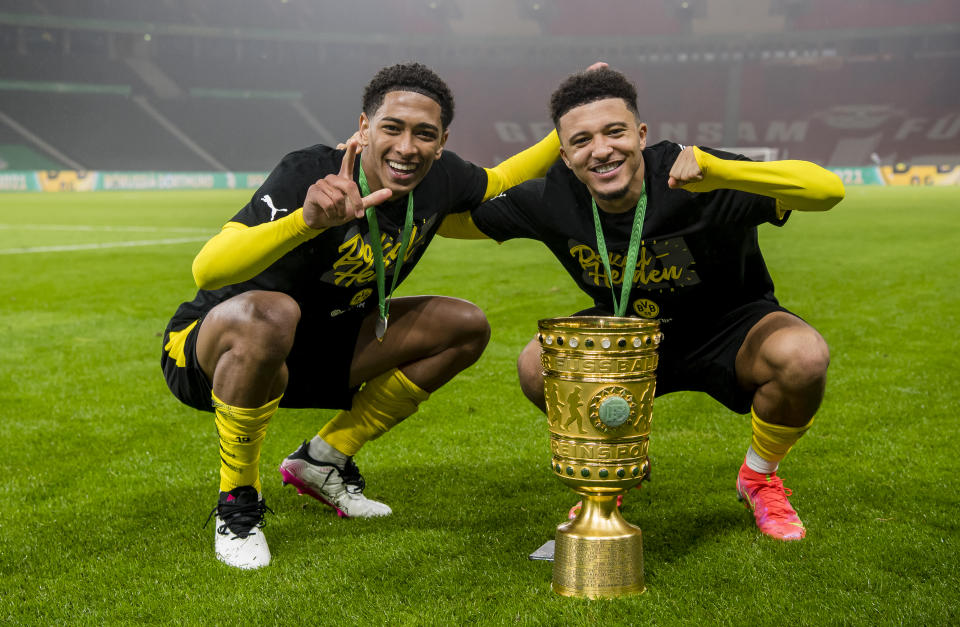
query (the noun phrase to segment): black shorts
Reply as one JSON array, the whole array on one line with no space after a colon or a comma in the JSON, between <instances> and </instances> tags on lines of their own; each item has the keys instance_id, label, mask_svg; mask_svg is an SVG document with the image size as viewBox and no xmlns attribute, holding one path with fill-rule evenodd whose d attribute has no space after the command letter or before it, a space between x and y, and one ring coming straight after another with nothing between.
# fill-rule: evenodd
<instances>
[{"instance_id":1,"label":"black shorts","mask_svg":"<svg viewBox=\"0 0 960 627\"><path fill-rule=\"evenodd\" d=\"M769 313L781 311L795 315L773 301L759 300L742 306L714 320L700 319L695 324L681 321L665 322L661 327L664 337L660 346L656 388L656 397L679 391L696 391L705 392L731 410L741 414L749 413L755 391L743 389L738 382L735 368L736 356L751 328ZM609 311L598 306L573 314L577 316L612 315Z\"/></svg>"},{"instance_id":2,"label":"black shorts","mask_svg":"<svg viewBox=\"0 0 960 627\"><path fill-rule=\"evenodd\" d=\"M360 387L349 387L349 372L365 310L347 312L336 317L323 319L319 316L302 315L296 331L293 347L286 361L289 374L288 384L279 407L347 409L351 408L353 396ZM198 362L196 351L197 334L204 320L174 318L169 323L163 337L161 365L168 387L179 400L188 406L205 411L213 411L210 383ZM196 322L184 339L169 348L171 331L175 333L189 327Z\"/></svg>"}]
</instances>

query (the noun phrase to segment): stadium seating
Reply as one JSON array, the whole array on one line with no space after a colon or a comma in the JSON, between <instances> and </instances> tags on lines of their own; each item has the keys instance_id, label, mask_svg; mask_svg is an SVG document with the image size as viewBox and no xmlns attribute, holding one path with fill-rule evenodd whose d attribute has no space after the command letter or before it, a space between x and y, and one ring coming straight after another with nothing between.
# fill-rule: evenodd
<instances>
[{"instance_id":1,"label":"stadium seating","mask_svg":"<svg viewBox=\"0 0 960 627\"><path fill-rule=\"evenodd\" d=\"M763 134L773 129L775 137L788 137L779 143L782 155L814 160L835 166L868 165L877 157L886 164L934 156L938 163L960 163L960 118L957 114L956 61L950 58L908 60L880 60L846 63L837 66L753 65L744 72L740 119L753 122L763 144L779 144Z\"/></svg>"},{"instance_id":2,"label":"stadium seating","mask_svg":"<svg viewBox=\"0 0 960 627\"><path fill-rule=\"evenodd\" d=\"M181 100L157 101L153 103L165 116L207 152L213 155L231 171L269 171L287 152L321 142L316 132L298 114L287 100L219 98L194 98ZM200 169L212 169L208 165Z\"/></svg>"},{"instance_id":3,"label":"stadium seating","mask_svg":"<svg viewBox=\"0 0 960 627\"><path fill-rule=\"evenodd\" d=\"M362 86L387 59L401 60L389 43L363 45L371 33L401 32L418 41L449 37L465 23L459 0L403 0L387 3L359 0L350 4L296 0L266 3L247 0L125 2L118 0L12 0L2 11L39 16L28 26L0 19L0 112L87 169L268 170L285 152L315 143L345 139L356 129ZM915 54L904 41L881 50L883 38L865 39L838 51L821 34L837 29L960 23L956 0L876 0L866 12L864 0L769 0L762 3L765 29L781 24L811 32L808 39L778 47L777 37L756 40L732 38L714 53L703 47L695 32L713 12L741 5L743 0L636 1L610 0L592 5L588 21L578 0L516 1L515 16L547 36L572 43L569 54L518 55L515 63L489 63L480 55L436 56L429 63L450 82L459 103L450 148L482 164L493 164L542 136L550 127L547 96L567 73L603 57L638 82L642 117L649 123L651 142L663 139L725 147L772 147L781 155L836 165L862 165L932 156L946 163L960 160L955 148L960 131L956 92L958 47L955 38L926 39ZM0 120L0 144L22 144L20 154L46 154ZM151 37L129 30L130 24L151 21L183 25ZM628 35L656 42L639 52L605 47L607 41L623 42ZM339 38L354 32L358 45L328 44L306 35L312 28ZM46 27L43 15L84 19L83 28ZM253 28L242 39L222 33ZM729 20L713 24L722 30L736 25ZM518 45L537 40L518 36Z\"/></svg>"},{"instance_id":4,"label":"stadium seating","mask_svg":"<svg viewBox=\"0 0 960 627\"><path fill-rule=\"evenodd\" d=\"M686 22L671 11L670 2L633 2L627 1L595 2L590 7L590 20L583 19L584 6L582 0L557 0L553 2L542 2L545 7L542 22L544 35L567 35L622 36L627 37L648 35L667 36L684 32Z\"/></svg>"},{"instance_id":5,"label":"stadium seating","mask_svg":"<svg viewBox=\"0 0 960 627\"><path fill-rule=\"evenodd\" d=\"M304 30L318 24L326 31L331 21L341 32L360 33L395 31L398 27L416 34L436 33L443 28L444 19L449 13L441 9L452 3L421 0L354 0L348 3L331 0L289 0L274 2L255 0L152 0L148 2L130 2L123 0L5 0L4 10L20 13L64 16L89 20L107 20L128 22L180 24L227 28L248 28Z\"/></svg>"},{"instance_id":6,"label":"stadium seating","mask_svg":"<svg viewBox=\"0 0 960 627\"><path fill-rule=\"evenodd\" d=\"M670 140L719 147L774 147L780 157L807 159L835 166L871 165L877 157L886 164L931 156L939 163L959 163L960 117L957 112L956 65L952 58L860 61L853 63L794 64L752 60L742 66L739 114L728 121L721 106L728 94L728 68L707 63L620 66L638 85L641 116L648 123L650 141ZM508 156L549 128L547 97L566 71L530 73L520 68L509 72L473 70L452 75L449 79L463 102L451 145L462 153L484 163ZM724 133L725 122L738 125L729 133ZM891 77L896 77L897 89L891 89ZM509 93L510 107L501 105Z\"/></svg>"},{"instance_id":7,"label":"stadium seating","mask_svg":"<svg viewBox=\"0 0 960 627\"><path fill-rule=\"evenodd\" d=\"M936 24L956 22L958 14L958 8L956 0L806 0L794 3L794 15L790 21L790 27L799 30L812 30L887 27L901 27L911 25Z\"/></svg>"},{"instance_id":8,"label":"stadium seating","mask_svg":"<svg viewBox=\"0 0 960 627\"><path fill-rule=\"evenodd\" d=\"M146 115L125 96L96 94L55 94L28 92L3 92L1 110L86 169L122 170L207 170L211 167L192 153Z\"/></svg>"}]
</instances>

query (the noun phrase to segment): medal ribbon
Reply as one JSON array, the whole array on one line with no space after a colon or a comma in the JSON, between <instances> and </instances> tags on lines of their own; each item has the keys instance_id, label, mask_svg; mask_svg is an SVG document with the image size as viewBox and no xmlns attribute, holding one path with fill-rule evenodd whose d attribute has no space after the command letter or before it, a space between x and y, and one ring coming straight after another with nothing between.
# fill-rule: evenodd
<instances>
[{"instance_id":1,"label":"medal ribbon","mask_svg":"<svg viewBox=\"0 0 960 627\"><path fill-rule=\"evenodd\" d=\"M370 240L374 261L378 291L378 302L380 317L384 332L389 308L389 301L396 286L411 237L412 229L414 204L412 190L408 195L407 207L402 232L400 249L397 257L390 291L385 294L385 270L381 237L375 210L373 206L366 209L365 214L368 222L370 234ZM362 165L359 169L359 185L362 196L368 196L371 192Z\"/></svg>"},{"instance_id":2,"label":"medal ribbon","mask_svg":"<svg viewBox=\"0 0 960 627\"><path fill-rule=\"evenodd\" d=\"M628 248L627 258L622 275L620 301L618 302L614 285L610 262L603 234L596 202L592 198L592 207L595 226L598 252L601 257L611 289L613 306L615 316L621 317L625 314L630 292L632 287L638 254L641 242L641 237L647 202L645 184L641 191L641 195L637 203Z\"/></svg>"}]
</instances>

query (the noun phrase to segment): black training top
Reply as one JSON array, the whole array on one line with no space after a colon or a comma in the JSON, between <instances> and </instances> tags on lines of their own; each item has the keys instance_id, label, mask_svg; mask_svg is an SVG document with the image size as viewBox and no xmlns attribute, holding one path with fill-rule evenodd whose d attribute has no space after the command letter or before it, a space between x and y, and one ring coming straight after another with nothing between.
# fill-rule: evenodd
<instances>
[{"instance_id":1,"label":"black training top","mask_svg":"<svg viewBox=\"0 0 960 627\"><path fill-rule=\"evenodd\" d=\"M625 315L686 322L721 315L745 303L764 298L775 303L773 284L759 249L756 226L766 221L781 226L788 217L778 218L774 198L725 189L700 194L668 188L669 171L683 147L671 142L661 142L643 150L647 207L642 232L643 241L633 278L634 283ZM526 182L474 209L472 218L481 231L498 242L514 238L542 240L584 292L594 299L596 305L613 310L610 285L599 254L589 191L563 162L557 162L544 177ZM618 301L634 212L614 215L599 211ZM720 158L746 160L743 156L710 149L702 149Z\"/></svg>"},{"instance_id":2,"label":"black training top","mask_svg":"<svg viewBox=\"0 0 960 627\"><path fill-rule=\"evenodd\" d=\"M358 313L370 299L376 305L376 278L367 219L360 219L327 230L295 248L252 279L215 290L199 290L193 301L181 304L174 317L178 319L195 319L226 299L249 290L268 290L286 293L296 300L305 314L334 317L350 311ZM473 209L482 202L487 183L487 175L483 168L465 161L452 152L444 151L414 190L413 232L397 284L412 271L447 214ZM249 201L231 221L251 226L281 218L302 206L309 186L329 174L339 172L344 152L321 144L287 154ZM399 249L407 202L407 195L377 206L376 211L381 236L386 278L385 288L389 290ZM360 162L357 158L353 180L358 181Z\"/></svg>"}]
</instances>

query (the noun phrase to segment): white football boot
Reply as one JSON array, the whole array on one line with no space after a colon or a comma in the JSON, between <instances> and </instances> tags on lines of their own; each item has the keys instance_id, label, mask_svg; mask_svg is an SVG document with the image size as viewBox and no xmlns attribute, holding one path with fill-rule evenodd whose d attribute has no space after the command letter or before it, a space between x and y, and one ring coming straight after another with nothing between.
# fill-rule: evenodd
<instances>
[{"instance_id":1,"label":"white football boot","mask_svg":"<svg viewBox=\"0 0 960 627\"><path fill-rule=\"evenodd\" d=\"M262 530L265 512L270 510L253 486L240 486L228 492L220 492L217 506L212 511L206 522L216 513L215 542L215 551L218 559L230 566L242 569L255 569L268 565L272 557Z\"/></svg>"},{"instance_id":2,"label":"white football boot","mask_svg":"<svg viewBox=\"0 0 960 627\"><path fill-rule=\"evenodd\" d=\"M392 511L388 505L366 498L363 493L365 482L352 458L336 451L323 442L321 446L330 449L331 454L318 459L310 455L310 444L305 441L296 451L284 459L279 468L284 484L294 485L299 494L306 494L335 509L341 518L361 518L391 515Z\"/></svg>"}]
</instances>

